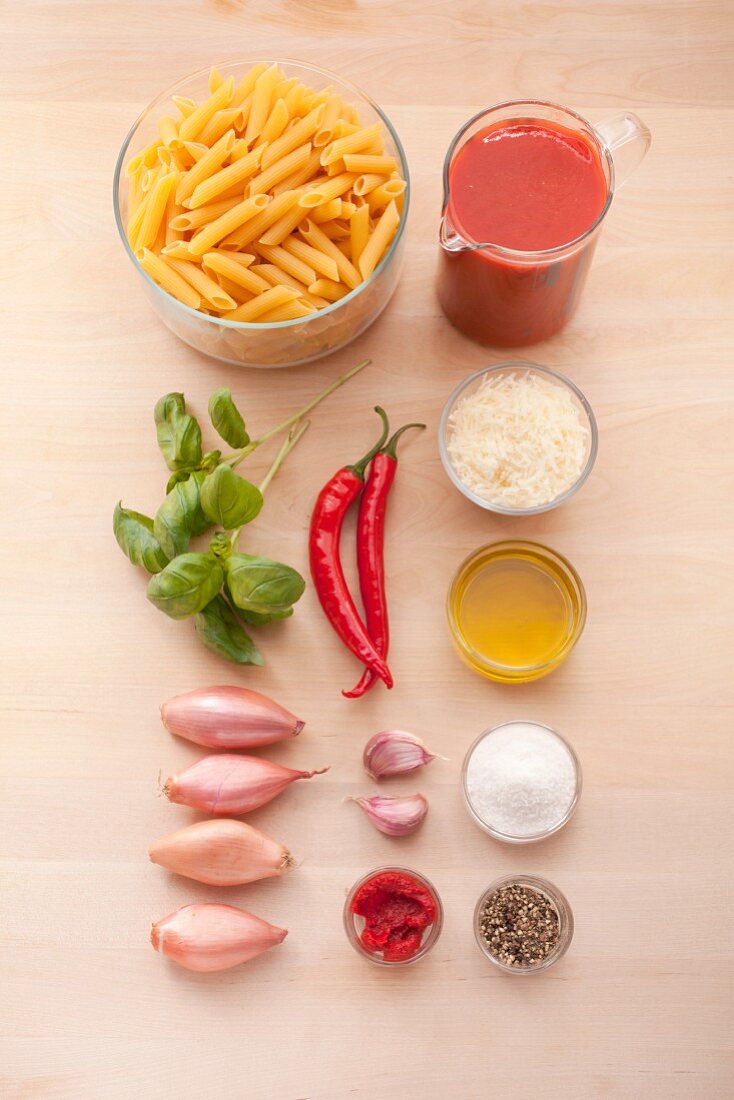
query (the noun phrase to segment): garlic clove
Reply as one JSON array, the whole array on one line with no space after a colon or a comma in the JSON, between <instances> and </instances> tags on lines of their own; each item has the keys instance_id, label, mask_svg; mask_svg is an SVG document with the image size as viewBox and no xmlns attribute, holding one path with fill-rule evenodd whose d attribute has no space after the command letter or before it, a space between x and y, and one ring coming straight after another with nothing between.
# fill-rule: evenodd
<instances>
[{"instance_id":1,"label":"garlic clove","mask_svg":"<svg viewBox=\"0 0 734 1100\"><path fill-rule=\"evenodd\" d=\"M209 885L228 886L239 885L282 874L293 866L295 862L292 855L285 847L253 827L242 822L227 818L208 820L194 823L157 840L148 851L151 861L171 871Z\"/></svg>"},{"instance_id":2,"label":"garlic clove","mask_svg":"<svg viewBox=\"0 0 734 1100\"><path fill-rule=\"evenodd\" d=\"M162 722L171 733L206 747L224 749L252 748L266 745L298 735L306 724L270 698L250 689L227 685L199 689L176 696L161 706Z\"/></svg>"},{"instance_id":3,"label":"garlic clove","mask_svg":"<svg viewBox=\"0 0 734 1100\"><path fill-rule=\"evenodd\" d=\"M417 736L402 730L386 730L373 735L366 743L363 754L363 764L368 775L377 780L393 775L409 773L429 763L436 758L436 754L431 753Z\"/></svg>"},{"instance_id":4,"label":"garlic clove","mask_svg":"<svg viewBox=\"0 0 734 1100\"><path fill-rule=\"evenodd\" d=\"M206 972L222 970L244 963L283 941L287 934L287 930L276 927L246 911L232 906L215 903L204 903L185 906L151 925L151 942L155 950L172 959L184 968L199 972Z\"/></svg>"},{"instance_id":5,"label":"garlic clove","mask_svg":"<svg viewBox=\"0 0 734 1100\"><path fill-rule=\"evenodd\" d=\"M405 836L415 831L422 823L428 811L428 801L421 793L409 796L375 796L368 798L361 797L350 799L360 805L376 829L389 836Z\"/></svg>"}]
</instances>

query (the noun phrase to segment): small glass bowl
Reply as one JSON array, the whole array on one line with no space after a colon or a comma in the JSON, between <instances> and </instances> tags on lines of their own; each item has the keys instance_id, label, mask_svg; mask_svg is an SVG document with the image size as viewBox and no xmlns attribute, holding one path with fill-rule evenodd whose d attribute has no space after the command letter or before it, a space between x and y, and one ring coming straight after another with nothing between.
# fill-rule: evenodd
<instances>
[{"instance_id":1,"label":"small glass bowl","mask_svg":"<svg viewBox=\"0 0 734 1100\"><path fill-rule=\"evenodd\" d=\"M568 560L550 548L531 540L504 540L479 548L461 563L450 585L447 600L447 615L451 636L459 656L473 670L494 681L505 683L525 683L541 678L559 666L574 648L584 630L587 614L587 598L581 578ZM551 573L563 590L569 606L569 615L567 636L562 646L544 661L530 665L505 665L491 660L472 646L461 628L459 611L462 591L473 575L487 563L504 558L526 558Z\"/></svg>"},{"instance_id":2,"label":"small glass bowl","mask_svg":"<svg viewBox=\"0 0 734 1100\"><path fill-rule=\"evenodd\" d=\"M381 866L371 870L354 884L347 895L343 912L343 919L345 931L350 944L358 954L375 965L392 968L408 966L422 959L433 947L441 934L443 923L443 908L439 894L431 882L419 873L411 869L397 866ZM436 920L426 929L419 951L409 959L394 961L387 961L368 951L361 942L360 934L364 926L364 918L351 912L351 905L355 896L364 884L379 874L388 872L402 874L413 878L431 894L436 907Z\"/></svg>"},{"instance_id":3,"label":"small glass bowl","mask_svg":"<svg viewBox=\"0 0 734 1100\"><path fill-rule=\"evenodd\" d=\"M406 155L395 129L380 107L354 84L327 70L299 60L260 57L234 60L217 66L224 78L241 76L246 69L259 62L277 63L288 77L296 77L318 90L330 86L358 109L364 126L380 121L385 129L385 152L393 155L407 184L400 223L391 244L370 278L339 300L306 318L275 323L249 323L224 320L190 308L158 286L141 267L130 246L126 235L128 183L124 170L128 160L158 136L158 117L178 114L172 95L202 100L208 96L209 67L184 78L155 98L138 118L125 139L116 164L113 187L114 213L121 241L139 277L150 304L166 326L190 347L224 362L249 367L285 367L301 365L326 356L352 342L376 320L392 296L399 279L410 200L410 183Z\"/></svg>"},{"instance_id":4,"label":"small glass bowl","mask_svg":"<svg viewBox=\"0 0 734 1100\"><path fill-rule=\"evenodd\" d=\"M562 892L546 879L531 874L506 875L493 881L480 897L474 911L473 924L476 941L481 951L492 964L505 973L524 976L538 973L547 969L559 961L566 953L571 943L574 932L574 921L570 904ZM480 914L486 900L499 889L511 885L520 885L536 890L545 895L559 915L559 939L555 951L540 963L531 967L514 967L503 962L491 954L479 930L479 922Z\"/></svg>"},{"instance_id":5,"label":"small glass bowl","mask_svg":"<svg viewBox=\"0 0 734 1100\"><path fill-rule=\"evenodd\" d=\"M514 516L539 514L554 508L568 500L580 489L591 473L598 452L598 430L596 420L591 406L582 392L572 381L553 369L527 361L506 361L474 372L455 388L445 403L439 426L439 450L442 463L449 478L465 497L482 508L495 513ZM584 464L577 480L564 492L552 500L529 508L513 508L494 503L478 495L466 486L459 477L451 461L448 450L449 419L459 400L476 390L485 377L499 374L518 375L538 374L570 392L588 428L587 452Z\"/></svg>"},{"instance_id":6,"label":"small glass bowl","mask_svg":"<svg viewBox=\"0 0 734 1100\"><path fill-rule=\"evenodd\" d=\"M520 718L499 724L486 730L477 737L466 753L462 767L461 784L463 797L470 816L481 829L497 840L512 844L522 844L535 842L552 836L565 826L574 814L582 791L582 774L580 762L570 743L552 727L529 719ZM505 833L493 827L481 817L472 804L468 789L467 779L470 760L477 746L486 738L500 730L518 724L531 725L548 733L560 742L568 754L572 762L575 774L575 791L571 802L566 812L556 824L541 832L519 836Z\"/></svg>"}]
</instances>

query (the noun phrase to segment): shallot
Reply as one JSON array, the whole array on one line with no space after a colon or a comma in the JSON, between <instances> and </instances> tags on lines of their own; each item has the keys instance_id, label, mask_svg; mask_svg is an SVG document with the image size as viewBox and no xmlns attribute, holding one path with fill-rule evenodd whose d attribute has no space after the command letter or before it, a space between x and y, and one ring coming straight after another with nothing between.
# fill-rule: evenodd
<instances>
[{"instance_id":1,"label":"shallot","mask_svg":"<svg viewBox=\"0 0 734 1100\"><path fill-rule=\"evenodd\" d=\"M367 741L363 753L363 762L365 770L373 779L378 780L389 776L408 773L436 759L436 755L427 750L423 743L416 735L400 730L386 730L374 735Z\"/></svg>"},{"instance_id":2,"label":"shallot","mask_svg":"<svg viewBox=\"0 0 734 1100\"><path fill-rule=\"evenodd\" d=\"M222 749L255 748L299 735L305 723L270 698L253 690L235 686L223 685L199 689L174 697L161 707L162 722L171 733L203 746Z\"/></svg>"},{"instance_id":3,"label":"shallot","mask_svg":"<svg viewBox=\"0 0 734 1100\"><path fill-rule=\"evenodd\" d=\"M405 836L416 830L422 823L428 811L428 802L421 793L409 796L376 796L368 798L360 797L351 799L361 807L375 828L389 836Z\"/></svg>"},{"instance_id":4,"label":"shallot","mask_svg":"<svg viewBox=\"0 0 734 1100\"><path fill-rule=\"evenodd\" d=\"M213 754L201 759L182 772L167 778L163 791L172 802L183 804L211 814L238 815L246 813L268 802L294 781L326 772L328 768L306 771L289 769L262 758L233 754Z\"/></svg>"},{"instance_id":5,"label":"shallot","mask_svg":"<svg viewBox=\"0 0 734 1100\"><path fill-rule=\"evenodd\" d=\"M185 906L152 925L151 942L155 950L172 959L184 968L199 972L224 970L245 962L282 942L288 931L275 926L239 908L217 903L203 903Z\"/></svg>"},{"instance_id":6,"label":"shallot","mask_svg":"<svg viewBox=\"0 0 734 1100\"><path fill-rule=\"evenodd\" d=\"M149 850L149 857L151 861L179 874L210 885L228 886L241 885L261 879L282 874L293 866L295 862L292 855L285 847L253 827L242 822L225 818L200 821L180 829L156 841Z\"/></svg>"}]
</instances>

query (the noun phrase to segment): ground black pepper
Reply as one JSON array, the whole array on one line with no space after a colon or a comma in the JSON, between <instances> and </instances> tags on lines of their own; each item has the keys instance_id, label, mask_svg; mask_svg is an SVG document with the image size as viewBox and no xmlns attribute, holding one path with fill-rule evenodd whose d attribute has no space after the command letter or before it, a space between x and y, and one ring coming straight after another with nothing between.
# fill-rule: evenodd
<instances>
[{"instance_id":1,"label":"ground black pepper","mask_svg":"<svg viewBox=\"0 0 734 1100\"><path fill-rule=\"evenodd\" d=\"M499 888L488 897L479 912L479 932L490 954L505 965L520 968L531 968L545 961L556 949L560 935L560 921L558 911L546 895L528 886L519 884L509 884Z\"/></svg>"}]
</instances>

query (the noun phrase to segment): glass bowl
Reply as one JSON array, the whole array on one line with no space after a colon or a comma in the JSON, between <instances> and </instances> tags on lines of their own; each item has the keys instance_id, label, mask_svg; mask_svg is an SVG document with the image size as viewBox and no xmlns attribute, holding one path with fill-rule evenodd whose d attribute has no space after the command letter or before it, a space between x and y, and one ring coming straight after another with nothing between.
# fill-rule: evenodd
<instances>
[{"instance_id":1,"label":"glass bowl","mask_svg":"<svg viewBox=\"0 0 734 1100\"><path fill-rule=\"evenodd\" d=\"M189 346L220 361L251 367L285 367L305 364L346 346L370 326L384 309L397 286L404 248L404 231L409 209L410 185L406 155L393 125L378 105L352 83L327 70L297 60L256 57L236 60L217 66L225 78L234 73L239 75L257 62L277 63L289 77L298 77L318 91L330 85L359 110L364 126L380 120L385 128L385 151L395 157L407 185L401 219L392 243L370 278L339 300L304 319L272 323L233 322L214 317L188 307L157 285L141 267L129 244L124 227L127 220L127 181L124 170L129 159L158 136L157 122L161 115L179 114L171 96L187 96L198 101L208 96L209 67L176 82L148 105L128 133L118 157L114 175L113 196L115 218L120 237L152 307L164 324Z\"/></svg>"},{"instance_id":2,"label":"glass bowl","mask_svg":"<svg viewBox=\"0 0 734 1100\"><path fill-rule=\"evenodd\" d=\"M574 932L574 920L569 902L560 890L546 879L531 874L506 875L495 880L481 895L474 910L473 924L475 937L480 950L491 963L505 973L524 976L542 972L557 963L566 953L571 943ZM560 926L558 943L552 954L535 966L523 967L515 967L504 962L492 955L479 930L479 922L480 914L486 900L499 889L510 885L517 885L529 887L545 895L557 912Z\"/></svg>"},{"instance_id":3,"label":"glass bowl","mask_svg":"<svg viewBox=\"0 0 734 1100\"><path fill-rule=\"evenodd\" d=\"M510 844L525 844L545 839L556 833L566 825L575 812L582 791L582 774L579 760L571 745L553 727L528 719L514 719L486 730L477 737L468 750L463 763L461 780L462 792L466 806L471 817L481 829L496 839ZM568 754L575 774L575 790L571 801L564 815L552 826L542 831L530 834L514 835L501 831L482 818L472 802L467 783L469 763L474 752L481 742L497 732L520 724L533 726L548 733L560 743Z\"/></svg>"},{"instance_id":4,"label":"glass bowl","mask_svg":"<svg viewBox=\"0 0 734 1100\"><path fill-rule=\"evenodd\" d=\"M439 426L439 452L444 469L453 483L466 498L486 510L500 514L517 516L538 514L556 507L568 500L580 489L591 473L598 452L598 430L596 420L590 404L582 392L572 381L553 369L526 361L506 361L474 372L455 388L445 403ZM449 419L459 400L476 390L485 377L499 374L510 375L521 375L536 374L566 389L572 396L588 428L587 451L583 467L575 483L553 500L528 508L514 508L494 503L478 495L460 479L451 461L448 450Z\"/></svg>"},{"instance_id":5,"label":"glass bowl","mask_svg":"<svg viewBox=\"0 0 734 1100\"><path fill-rule=\"evenodd\" d=\"M462 660L475 671L492 680L505 683L525 683L541 678L554 670L565 660L578 641L584 629L587 613L587 599L583 584L578 574L569 561L557 552L539 543L528 540L508 540L496 542L480 548L466 558L459 567L450 586L447 599L447 618L454 646ZM461 608L463 596L470 582L482 569L507 559L527 561L549 575L562 595L567 617L566 633L563 643L543 660L532 664L500 664L480 652L471 644L461 625Z\"/></svg>"},{"instance_id":6,"label":"glass bowl","mask_svg":"<svg viewBox=\"0 0 734 1100\"><path fill-rule=\"evenodd\" d=\"M441 934L443 923L443 908L439 894L431 882L422 875L412 869L395 866L382 866L373 869L357 881L350 890L345 901L343 916L344 927L348 940L355 951L365 959L376 965L391 968L408 966L422 959L433 947ZM361 942L360 934L364 925L364 918L351 912L351 904L356 894L364 884L379 874L388 872L403 874L416 880L431 894L436 906L436 919L426 930L419 951L409 959L393 961L387 961L368 951Z\"/></svg>"}]
</instances>

